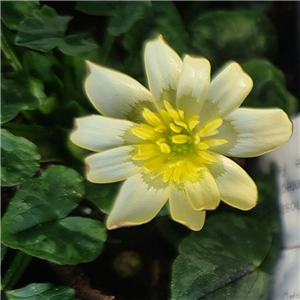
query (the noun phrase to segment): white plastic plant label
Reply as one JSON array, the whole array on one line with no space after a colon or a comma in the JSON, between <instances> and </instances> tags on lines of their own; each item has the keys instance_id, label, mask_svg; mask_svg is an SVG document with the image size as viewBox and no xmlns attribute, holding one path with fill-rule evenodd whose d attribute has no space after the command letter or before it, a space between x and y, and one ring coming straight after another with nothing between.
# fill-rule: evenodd
<instances>
[{"instance_id":1,"label":"white plastic plant label","mask_svg":"<svg viewBox=\"0 0 300 300\"><path fill-rule=\"evenodd\" d=\"M282 243L284 248L281 252L274 274L275 279L272 293L271 300L293 300L300 299L300 148L300 116L296 116L293 120L293 134L289 142L279 149L262 157L260 161L260 165L263 171L268 172L273 163L276 168L276 174L278 197L282 230Z\"/></svg>"}]
</instances>

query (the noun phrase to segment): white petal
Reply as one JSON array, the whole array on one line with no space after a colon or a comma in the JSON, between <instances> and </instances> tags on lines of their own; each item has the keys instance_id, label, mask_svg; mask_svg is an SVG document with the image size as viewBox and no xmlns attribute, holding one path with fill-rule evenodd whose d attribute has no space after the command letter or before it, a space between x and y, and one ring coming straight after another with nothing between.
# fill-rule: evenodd
<instances>
[{"instance_id":1,"label":"white petal","mask_svg":"<svg viewBox=\"0 0 300 300\"><path fill-rule=\"evenodd\" d=\"M132 156L131 153L135 148L131 146L125 146L117 148L91 155L86 158L87 170L87 179L92 182L97 183L109 183L124 180L138 173L142 172L142 168L139 167L134 164L131 159Z\"/></svg>"},{"instance_id":2,"label":"white petal","mask_svg":"<svg viewBox=\"0 0 300 300\"><path fill-rule=\"evenodd\" d=\"M252 208L256 205L257 201L258 194L256 185L250 177L240 166L224 156L216 154L214 155L219 161L211 164L207 166L215 179L219 189L221 198L224 202L236 208L243 210L248 210Z\"/></svg>"},{"instance_id":3,"label":"white petal","mask_svg":"<svg viewBox=\"0 0 300 300\"><path fill-rule=\"evenodd\" d=\"M190 182L185 185L185 189L187 196L190 201L194 210L212 210L216 209L220 202L220 195L218 187L213 177L209 171L205 170L203 173L203 177L197 182L193 183Z\"/></svg>"},{"instance_id":4,"label":"white petal","mask_svg":"<svg viewBox=\"0 0 300 300\"><path fill-rule=\"evenodd\" d=\"M219 129L219 133L217 137L228 140L228 143L217 147L212 147L211 150L230 156L241 157L254 157L273 150L285 144L289 139L292 133L292 124L286 114L280 109L253 109L242 108L238 109L226 118L223 124Z\"/></svg>"},{"instance_id":5,"label":"white petal","mask_svg":"<svg viewBox=\"0 0 300 300\"><path fill-rule=\"evenodd\" d=\"M135 142L134 136L130 130L135 124L132 122L124 120L120 120L96 115L75 119L75 130L72 132L70 137L72 142L81 147L89 150L96 151L101 151L106 150L127 144Z\"/></svg>"},{"instance_id":6,"label":"white petal","mask_svg":"<svg viewBox=\"0 0 300 300\"><path fill-rule=\"evenodd\" d=\"M182 67L182 62L180 58L176 52L163 40L162 36L160 36L154 40L147 43L144 56L146 72L150 89L155 101L158 108L163 108L163 100L168 100L175 108L176 102L176 92Z\"/></svg>"},{"instance_id":7,"label":"white petal","mask_svg":"<svg viewBox=\"0 0 300 300\"><path fill-rule=\"evenodd\" d=\"M200 113L200 117L205 116L210 114L211 108L213 106L215 106L215 110L217 110L219 116L223 118L239 107L242 103L253 87L253 83L251 78L244 71L239 64L235 63L229 63L215 76L210 85L207 97L208 101L204 105Z\"/></svg>"},{"instance_id":8,"label":"white petal","mask_svg":"<svg viewBox=\"0 0 300 300\"><path fill-rule=\"evenodd\" d=\"M202 229L205 219L205 211L198 211L194 210L190 203L184 190L178 190L176 187L172 186L170 188L170 211L172 219L188 227L192 230L198 231Z\"/></svg>"},{"instance_id":9,"label":"white petal","mask_svg":"<svg viewBox=\"0 0 300 300\"><path fill-rule=\"evenodd\" d=\"M143 119L141 114L143 109L145 106L151 109L155 108L150 92L134 79L120 72L97 65L90 62L87 62L90 72L85 82L85 90L90 100L97 110L102 114L110 117L130 120L139 122Z\"/></svg>"},{"instance_id":10,"label":"white petal","mask_svg":"<svg viewBox=\"0 0 300 300\"><path fill-rule=\"evenodd\" d=\"M183 61L183 67L179 82L177 93L177 109L180 109L184 111L188 117L198 114L203 104L206 99L210 81L210 72L211 68L208 60L204 58L199 58L193 57L186 55Z\"/></svg>"},{"instance_id":11,"label":"white petal","mask_svg":"<svg viewBox=\"0 0 300 300\"><path fill-rule=\"evenodd\" d=\"M147 184L143 179L141 173L128 179L123 185L118 195L112 210L107 220L107 229L113 229L125 226L138 225L148 222L156 216L168 199L168 189L157 189Z\"/></svg>"}]
</instances>

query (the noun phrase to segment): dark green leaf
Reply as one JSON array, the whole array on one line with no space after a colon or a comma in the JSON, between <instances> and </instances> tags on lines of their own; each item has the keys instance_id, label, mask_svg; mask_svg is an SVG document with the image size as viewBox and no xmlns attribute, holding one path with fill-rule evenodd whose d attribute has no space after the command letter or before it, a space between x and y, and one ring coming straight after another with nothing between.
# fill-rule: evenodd
<instances>
[{"instance_id":1,"label":"dark green leaf","mask_svg":"<svg viewBox=\"0 0 300 300\"><path fill-rule=\"evenodd\" d=\"M271 235L266 224L246 217L223 213L212 217L207 221L204 228L199 232L193 233L182 242L180 246L180 254L175 261L173 266L172 293L172 299L181 300L195 300L200 298L238 280L244 276L256 270L261 264L270 248L271 242Z\"/></svg>"},{"instance_id":2,"label":"dark green leaf","mask_svg":"<svg viewBox=\"0 0 300 300\"><path fill-rule=\"evenodd\" d=\"M86 181L85 186L86 184L86 198L90 200L96 205L97 205L99 209L105 213L109 213L111 210L114 201L116 197L119 190L120 184L121 183L101 184L96 184Z\"/></svg>"},{"instance_id":3,"label":"dark green leaf","mask_svg":"<svg viewBox=\"0 0 300 300\"><path fill-rule=\"evenodd\" d=\"M14 80L3 80L1 86L1 123L7 122L13 119L17 116L20 111L25 110L33 110L37 108L39 104L38 98L37 98L30 92L29 87L25 82Z\"/></svg>"},{"instance_id":4,"label":"dark green leaf","mask_svg":"<svg viewBox=\"0 0 300 300\"><path fill-rule=\"evenodd\" d=\"M82 262L86 262L95 259L102 249L105 238L105 230L102 223L94 220L77 217L64 218L76 207L78 203L83 197L84 190L83 179L78 173L73 170L63 166L55 166L45 171L40 177L29 180L22 185L13 198L7 211L2 220L2 239L3 243L13 248L19 249L31 255L46 259L61 264L76 264Z\"/></svg>"},{"instance_id":5,"label":"dark green leaf","mask_svg":"<svg viewBox=\"0 0 300 300\"><path fill-rule=\"evenodd\" d=\"M252 78L254 83L252 91L246 99L243 104L244 106L257 107L278 107L284 110L289 114L294 114L297 110L297 99L293 95L289 93L285 86L285 79L283 73L270 62L266 60L262 59L252 59L245 62L243 66Z\"/></svg>"},{"instance_id":6,"label":"dark green leaf","mask_svg":"<svg viewBox=\"0 0 300 300\"><path fill-rule=\"evenodd\" d=\"M56 287L50 283L34 283L22 288L15 290L7 291L6 294L9 300L39 300L43 299L48 300L76 300L74 290L68 287L62 287L64 286Z\"/></svg>"},{"instance_id":7,"label":"dark green leaf","mask_svg":"<svg viewBox=\"0 0 300 300\"><path fill-rule=\"evenodd\" d=\"M112 1L77 1L76 4L76 9L87 14L97 16L111 16L115 15L115 6L116 4Z\"/></svg>"},{"instance_id":8,"label":"dark green leaf","mask_svg":"<svg viewBox=\"0 0 300 300\"><path fill-rule=\"evenodd\" d=\"M8 234L5 230L5 228L2 229L2 236L3 242L13 248L19 249L31 255L60 264L75 264L92 261L101 253L106 237L106 232L103 224L98 221L86 218L76 217L68 217L66 218L41 224L16 234Z\"/></svg>"},{"instance_id":9,"label":"dark green leaf","mask_svg":"<svg viewBox=\"0 0 300 300\"><path fill-rule=\"evenodd\" d=\"M2 224L5 228L5 232L12 234L18 233L40 224L65 217L74 209L82 198L84 193L83 179L78 173L71 169L63 166L55 166L45 171L42 175L37 178L34 178L24 183L16 193L5 215L2 220Z\"/></svg>"},{"instance_id":10,"label":"dark green leaf","mask_svg":"<svg viewBox=\"0 0 300 300\"><path fill-rule=\"evenodd\" d=\"M8 247L2 243L1 244L1 262L3 260L5 256L8 249Z\"/></svg>"},{"instance_id":11,"label":"dark green leaf","mask_svg":"<svg viewBox=\"0 0 300 300\"><path fill-rule=\"evenodd\" d=\"M1 19L6 26L13 30L17 30L20 22L24 20L24 19L32 14L32 11L39 8L39 1L3 1L1 4Z\"/></svg>"},{"instance_id":12,"label":"dark green leaf","mask_svg":"<svg viewBox=\"0 0 300 300\"><path fill-rule=\"evenodd\" d=\"M256 271L246 275L239 280L235 282L233 282L226 286L200 299L207 300L231 300L235 299L244 300L263 300L268 299L269 295L272 285L272 277L266 273L260 271Z\"/></svg>"},{"instance_id":13,"label":"dark green leaf","mask_svg":"<svg viewBox=\"0 0 300 300\"><path fill-rule=\"evenodd\" d=\"M76 34L70 35L64 38L62 42L59 46L59 50L65 54L67 55L74 56L79 56L84 55L90 52L99 48L97 43L95 39L92 34L88 33L78 33L80 34Z\"/></svg>"},{"instance_id":14,"label":"dark green leaf","mask_svg":"<svg viewBox=\"0 0 300 300\"><path fill-rule=\"evenodd\" d=\"M276 43L274 32L271 22L262 14L254 11L210 11L200 15L190 23L189 27L191 35L191 43L192 49L195 53L208 58L211 62L214 68L218 67L222 64L229 60L243 61L243 60L260 56L268 57L272 56L275 49Z\"/></svg>"},{"instance_id":15,"label":"dark green leaf","mask_svg":"<svg viewBox=\"0 0 300 300\"><path fill-rule=\"evenodd\" d=\"M1 186L10 186L15 185L21 183L27 179L35 174L39 166L39 162L40 156L37 151L37 147L32 143L26 139L22 137L18 137L13 135L5 129L1 129Z\"/></svg>"},{"instance_id":16,"label":"dark green leaf","mask_svg":"<svg viewBox=\"0 0 300 300\"><path fill-rule=\"evenodd\" d=\"M30 48L36 50L46 52L51 50L58 46L61 43L68 24L72 18L68 16L59 16L54 9L47 6L43 6L42 9L33 11L33 17L29 17L20 23L19 28L16 39L16 44L22 46Z\"/></svg>"}]
</instances>

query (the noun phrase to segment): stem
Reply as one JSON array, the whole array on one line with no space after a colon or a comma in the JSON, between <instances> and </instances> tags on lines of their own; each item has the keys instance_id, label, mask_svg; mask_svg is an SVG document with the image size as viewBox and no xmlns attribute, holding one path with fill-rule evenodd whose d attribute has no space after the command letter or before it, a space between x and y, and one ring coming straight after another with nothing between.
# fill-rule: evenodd
<instances>
[{"instance_id":1,"label":"stem","mask_svg":"<svg viewBox=\"0 0 300 300\"><path fill-rule=\"evenodd\" d=\"M1 48L5 57L9 59L11 62L12 68L16 71L22 71L22 66L19 60L12 49L12 48L10 45L10 43L8 37L7 37L5 32L4 29L2 29L1 32ZM2 28L4 27L3 23L2 25Z\"/></svg>"},{"instance_id":2,"label":"stem","mask_svg":"<svg viewBox=\"0 0 300 300\"><path fill-rule=\"evenodd\" d=\"M6 272L2 281L2 285L1 288L2 290L6 289L10 290L19 280L31 261L32 257L24 252L20 251L18 251L15 256L10 266Z\"/></svg>"}]
</instances>

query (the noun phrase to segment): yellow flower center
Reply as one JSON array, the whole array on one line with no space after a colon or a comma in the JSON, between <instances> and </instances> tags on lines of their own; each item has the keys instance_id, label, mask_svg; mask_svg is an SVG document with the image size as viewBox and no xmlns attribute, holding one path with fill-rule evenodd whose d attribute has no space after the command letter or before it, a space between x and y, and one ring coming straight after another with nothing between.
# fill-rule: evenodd
<instances>
[{"instance_id":1,"label":"yellow flower center","mask_svg":"<svg viewBox=\"0 0 300 300\"><path fill-rule=\"evenodd\" d=\"M142 161L142 165L146 173L151 173L152 179L160 175L163 181L175 184L180 184L186 181L195 181L201 177L202 172L206 164L210 164L218 160L208 151L209 147L220 145L227 143L227 140L211 138L218 133L218 129L223 123L223 119L217 118L199 129L199 116L196 115L186 119L182 110L177 110L172 107L169 102L164 101L165 108L158 113L152 112L146 107L143 112L143 115L148 124L141 124L131 129L133 134L141 139L141 143L137 145L137 150L131 159Z\"/></svg>"}]
</instances>

